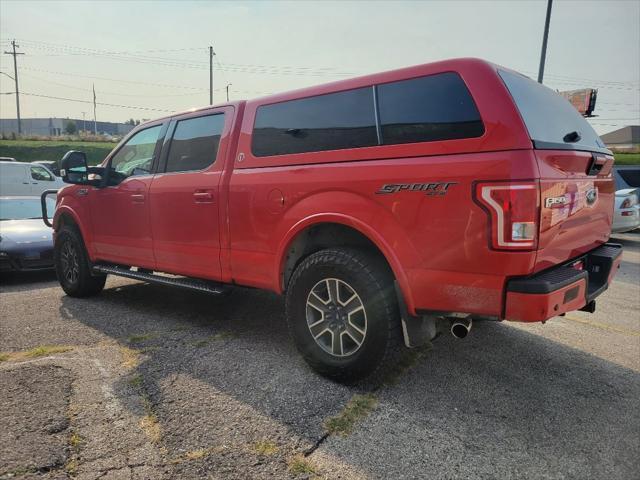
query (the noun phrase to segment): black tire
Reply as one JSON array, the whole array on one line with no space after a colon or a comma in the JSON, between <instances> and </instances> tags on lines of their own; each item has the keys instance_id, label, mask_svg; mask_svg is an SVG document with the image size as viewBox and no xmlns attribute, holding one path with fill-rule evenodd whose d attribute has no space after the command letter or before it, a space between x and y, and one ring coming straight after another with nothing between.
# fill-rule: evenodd
<instances>
[{"instance_id":1,"label":"black tire","mask_svg":"<svg viewBox=\"0 0 640 480\"><path fill-rule=\"evenodd\" d=\"M92 274L90 264L82 238L77 229L65 224L56 234L54 249L55 270L60 284L67 295L74 297L86 297L98 294L103 290L106 280L106 275L98 275Z\"/></svg>"},{"instance_id":2,"label":"black tire","mask_svg":"<svg viewBox=\"0 0 640 480\"><path fill-rule=\"evenodd\" d=\"M298 265L289 282L286 299L286 316L289 330L298 349L308 364L321 375L343 383L352 383L383 372L396 361L403 348L401 324L392 275L385 261L378 256L361 250L344 248L336 248L319 251L307 257ZM345 328L349 328L348 323L353 325L351 316L342 316L340 325L336 327L335 322L327 324L327 318L334 320L341 315L331 312L319 313L320 319L315 318L315 307L306 302L318 303L311 298L312 291L317 292L324 288L322 281L327 282L326 291L333 280L339 280L332 289L343 289L343 297L355 292L365 311L360 318L359 328L365 332L358 348L350 335L345 336L351 352L344 356L337 356L327 350L344 352L342 342ZM322 295L323 309L332 304L331 294ZM325 333L317 336L320 342L313 337L320 330L312 326L322 322L318 328L324 328ZM335 332L339 332L340 345L334 349ZM342 306L339 290L335 295ZM343 311L356 304L347 303ZM323 302L328 298L328 304Z\"/></svg>"}]
</instances>

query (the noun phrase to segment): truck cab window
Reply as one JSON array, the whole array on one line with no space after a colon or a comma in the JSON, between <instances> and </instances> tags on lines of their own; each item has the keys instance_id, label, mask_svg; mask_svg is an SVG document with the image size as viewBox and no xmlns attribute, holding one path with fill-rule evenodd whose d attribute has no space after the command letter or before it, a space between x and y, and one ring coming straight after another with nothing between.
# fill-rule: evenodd
<instances>
[{"instance_id":1,"label":"truck cab window","mask_svg":"<svg viewBox=\"0 0 640 480\"><path fill-rule=\"evenodd\" d=\"M54 179L52 174L47 170L43 167L36 166L32 166L30 170L31 170L31 175L32 179L40 181L53 181Z\"/></svg>"},{"instance_id":2,"label":"truck cab window","mask_svg":"<svg viewBox=\"0 0 640 480\"><path fill-rule=\"evenodd\" d=\"M162 126L159 125L140 131L130 138L118 151L111 160L110 166L124 178L134 175L141 175L151 173L155 148Z\"/></svg>"},{"instance_id":3,"label":"truck cab window","mask_svg":"<svg viewBox=\"0 0 640 480\"><path fill-rule=\"evenodd\" d=\"M174 172L203 170L215 162L220 140L224 125L224 113L182 120L178 122L173 135L167 160L166 172Z\"/></svg>"}]
</instances>

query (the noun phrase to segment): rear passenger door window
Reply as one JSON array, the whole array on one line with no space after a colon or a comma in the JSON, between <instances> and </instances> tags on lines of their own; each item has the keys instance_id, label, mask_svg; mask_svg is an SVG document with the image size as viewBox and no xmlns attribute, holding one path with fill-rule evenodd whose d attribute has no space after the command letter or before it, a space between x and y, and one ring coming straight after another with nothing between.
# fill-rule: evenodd
<instances>
[{"instance_id":1,"label":"rear passenger door window","mask_svg":"<svg viewBox=\"0 0 640 480\"><path fill-rule=\"evenodd\" d=\"M257 111L252 140L252 153L258 157L373 146L378 144L376 128L373 92L371 86L352 90L288 101L270 105L260 106Z\"/></svg>"},{"instance_id":2,"label":"rear passenger door window","mask_svg":"<svg viewBox=\"0 0 640 480\"><path fill-rule=\"evenodd\" d=\"M382 143L385 145L478 137L485 133L479 112L465 84L457 73L449 72L379 85L377 89L378 103Z\"/></svg>"},{"instance_id":3,"label":"rear passenger door window","mask_svg":"<svg viewBox=\"0 0 640 480\"><path fill-rule=\"evenodd\" d=\"M205 169L215 162L224 125L224 114L216 114L206 116L181 120L177 122L170 145L166 165L166 172L173 172L196 171Z\"/></svg>"}]
</instances>

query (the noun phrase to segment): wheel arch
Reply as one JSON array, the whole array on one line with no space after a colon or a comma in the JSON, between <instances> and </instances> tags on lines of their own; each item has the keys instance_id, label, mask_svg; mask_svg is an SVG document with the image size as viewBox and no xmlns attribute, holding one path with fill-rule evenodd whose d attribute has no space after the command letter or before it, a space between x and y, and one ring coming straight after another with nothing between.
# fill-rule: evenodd
<instances>
[{"instance_id":1,"label":"wheel arch","mask_svg":"<svg viewBox=\"0 0 640 480\"><path fill-rule=\"evenodd\" d=\"M90 258L93 259L93 255L88 240L88 233L84 225L75 211L71 208L65 205L58 205L54 216L53 227L54 231L58 232L62 226L68 225L76 228L80 234Z\"/></svg>"},{"instance_id":2,"label":"wheel arch","mask_svg":"<svg viewBox=\"0 0 640 480\"><path fill-rule=\"evenodd\" d=\"M278 274L277 282L280 293L285 292L292 274L298 264L310 254L325 248L348 246L362 248L376 253L384 260L394 278L398 283L401 292L407 305L413 308L413 303L407 279L400 261L388 243L380 234L361 220L341 214L316 214L302 220L289 230L281 244L276 256L278 264L275 270Z\"/></svg>"}]
</instances>

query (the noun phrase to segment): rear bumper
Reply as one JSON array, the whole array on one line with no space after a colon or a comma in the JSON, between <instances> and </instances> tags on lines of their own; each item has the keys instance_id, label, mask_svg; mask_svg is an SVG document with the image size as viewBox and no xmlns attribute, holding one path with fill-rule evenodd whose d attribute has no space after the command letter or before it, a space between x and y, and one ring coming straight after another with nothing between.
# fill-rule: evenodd
<instances>
[{"instance_id":1,"label":"rear bumper","mask_svg":"<svg viewBox=\"0 0 640 480\"><path fill-rule=\"evenodd\" d=\"M507 284L505 309L504 318L508 320L531 322L543 321L555 316L571 311L580 309L590 304L599 295L607 289L620 265L622 249L621 244L607 243L574 260L569 264L557 266L530 277L510 279ZM570 265L582 260L584 266L581 271Z\"/></svg>"}]
</instances>

